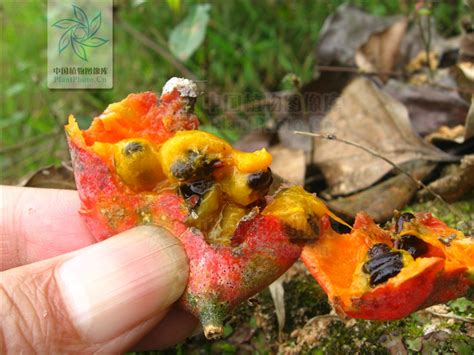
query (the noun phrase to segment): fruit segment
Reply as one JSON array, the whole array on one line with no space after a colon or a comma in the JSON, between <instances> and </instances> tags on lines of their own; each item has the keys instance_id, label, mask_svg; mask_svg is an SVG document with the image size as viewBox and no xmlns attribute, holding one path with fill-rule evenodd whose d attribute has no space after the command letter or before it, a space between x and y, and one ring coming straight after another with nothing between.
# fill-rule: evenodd
<instances>
[{"instance_id":1,"label":"fruit segment","mask_svg":"<svg viewBox=\"0 0 474 355\"><path fill-rule=\"evenodd\" d=\"M322 217L319 238L308 243L302 253L302 260L327 293L336 310L341 314L357 318L376 320L391 320L403 318L416 310L463 296L472 297L474 286L474 240L451 228L428 214L407 214L400 215L390 230L385 230L376 225L367 214L358 214L351 233L345 234L336 233L332 228L328 217Z\"/></svg>"}]
</instances>

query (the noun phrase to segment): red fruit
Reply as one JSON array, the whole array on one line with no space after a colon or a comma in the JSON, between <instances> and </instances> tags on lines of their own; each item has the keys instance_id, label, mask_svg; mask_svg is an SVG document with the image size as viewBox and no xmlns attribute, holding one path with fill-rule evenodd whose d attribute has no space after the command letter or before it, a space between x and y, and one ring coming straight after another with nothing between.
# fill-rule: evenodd
<instances>
[{"instance_id":1,"label":"red fruit","mask_svg":"<svg viewBox=\"0 0 474 355\"><path fill-rule=\"evenodd\" d=\"M292 188L279 192L265 209L265 196L271 182L271 172L267 169L272 157L264 150L253 153L238 152L217 137L196 130L198 122L190 109L196 90L191 83L184 81L171 81L174 85L167 85L159 101L153 93L131 94L125 100L109 106L104 113L96 117L88 130L81 131L72 116L66 127L78 191L82 201L81 213L92 233L99 241L137 225L154 224L165 228L180 239L189 258L190 274L187 288L181 300L183 306L201 319L207 338L217 337L223 333L222 322L232 308L270 284L291 266L301 253L302 244L299 238L312 238L316 232L308 227L308 217L317 218L327 212L326 207L300 188ZM285 215L289 204L295 210L289 215Z\"/></svg>"}]
</instances>

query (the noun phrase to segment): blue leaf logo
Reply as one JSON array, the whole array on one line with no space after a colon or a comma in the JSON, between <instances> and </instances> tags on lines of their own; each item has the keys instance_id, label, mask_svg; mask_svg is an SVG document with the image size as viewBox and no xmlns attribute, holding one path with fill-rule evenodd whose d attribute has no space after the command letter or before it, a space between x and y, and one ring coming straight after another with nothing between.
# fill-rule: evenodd
<instances>
[{"instance_id":1,"label":"blue leaf logo","mask_svg":"<svg viewBox=\"0 0 474 355\"><path fill-rule=\"evenodd\" d=\"M90 21L85 11L76 5L72 5L73 9L74 18L67 18L56 21L52 26L64 31L59 40L58 45L58 52L61 53L69 47L71 47L74 54L83 61L88 61L88 55L86 47L91 48L99 47L107 43L109 40L95 36L100 29L102 22L102 17L100 12Z\"/></svg>"}]
</instances>

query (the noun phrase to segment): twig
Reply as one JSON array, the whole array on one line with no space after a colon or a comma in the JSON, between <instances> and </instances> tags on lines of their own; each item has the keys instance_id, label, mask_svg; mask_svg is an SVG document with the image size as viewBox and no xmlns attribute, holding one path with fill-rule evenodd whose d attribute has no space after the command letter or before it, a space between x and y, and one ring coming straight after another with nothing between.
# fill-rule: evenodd
<instances>
[{"instance_id":1,"label":"twig","mask_svg":"<svg viewBox=\"0 0 474 355\"><path fill-rule=\"evenodd\" d=\"M472 317L464 317L456 315L452 313L448 313L446 314L433 311L429 309L425 309L424 311L435 316L443 318L453 319L462 321L470 323L474 323L474 318Z\"/></svg>"},{"instance_id":2,"label":"twig","mask_svg":"<svg viewBox=\"0 0 474 355\"><path fill-rule=\"evenodd\" d=\"M413 181L418 188L426 189L429 193L448 208L451 213L452 213L462 220L463 216L456 209L446 202L442 196L437 193L432 189L421 181L417 179L394 162L375 151L358 143L339 138L333 134L317 133L297 131L294 131L295 134L305 135L324 139L336 141L342 143L358 148L386 162L401 173L405 175Z\"/></svg>"},{"instance_id":3,"label":"twig","mask_svg":"<svg viewBox=\"0 0 474 355\"><path fill-rule=\"evenodd\" d=\"M311 325L319 320L328 319L343 322L343 321L337 314L329 313L330 314L319 315L312 318L307 321L303 327L303 328L307 327Z\"/></svg>"},{"instance_id":4,"label":"twig","mask_svg":"<svg viewBox=\"0 0 474 355\"><path fill-rule=\"evenodd\" d=\"M402 72L384 71L364 71L359 68L355 67L337 66L330 66L318 65L314 68L318 71L327 72L336 72L351 73L363 75L374 76L387 76L399 78L404 76Z\"/></svg>"},{"instance_id":5,"label":"twig","mask_svg":"<svg viewBox=\"0 0 474 355\"><path fill-rule=\"evenodd\" d=\"M366 72L356 67L334 66L315 66L316 70L323 72L340 72L351 73L359 75L376 76L388 76L396 78L402 78L406 76L400 72L382 71L378 71ZM429 83L430 85L447 91L471 94L474 92L468 89L458 88L450 86L444 85L431 81Z\"/></svg>"},{"instance_id":6,"label":"twig","mask_svg":"<svg viewBox=\"0 0 474 355\"><path fill-rule=\"evenodd\" d=\"M424 46L426 57L426 64L428 68L430 76L430 79L433 79L434 74L431 65L430 61L431 43L431 16L432 3L430 0L426 1L428 9L426 35L423 26L422 15L417 12L416 21L419 28L421 39Z\"/></svg>"}]
</instances>

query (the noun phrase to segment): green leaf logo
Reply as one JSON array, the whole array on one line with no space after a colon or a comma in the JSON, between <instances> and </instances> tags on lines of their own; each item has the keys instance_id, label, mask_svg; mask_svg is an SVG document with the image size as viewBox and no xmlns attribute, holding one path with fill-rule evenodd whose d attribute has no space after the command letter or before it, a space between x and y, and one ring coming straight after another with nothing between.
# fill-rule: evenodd
<instances>
[{"instance_id":1,"label":"green leaf logo","mask_svg":"<svg viewBox=\"0 0 474 355\"><path fill-rule=\"evenodd\" d=\"M58 45L58 52L61 53L69 47L71 47L74 54L79 58L87 62L88 59L86 47L91 48L99 47L107 43L107 39L102 38L95 36L101 27L102 17L100 11L90 22L86 12L76 5L72 5L73 9L74 18L67 18L56 21L52 26L64 31L59 40Z\"/></svg>"}]
</instances>

